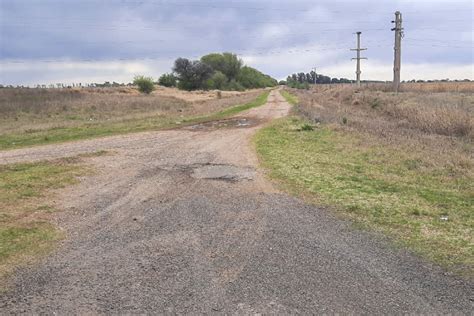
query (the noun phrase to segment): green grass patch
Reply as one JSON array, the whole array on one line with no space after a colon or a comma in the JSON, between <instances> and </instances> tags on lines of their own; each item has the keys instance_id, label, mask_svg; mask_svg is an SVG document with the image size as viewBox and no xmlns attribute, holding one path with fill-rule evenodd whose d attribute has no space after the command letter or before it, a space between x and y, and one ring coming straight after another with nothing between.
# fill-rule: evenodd
<instances>
[{"instance_id":1,"label":"green grass patch","mask_svg":"<svg viewBox=\"0 0 474 316\"><path fill-rule=\"evenodd\" d=\"M250 109L264 105L267 101L270 92L268 91L267 91L262 94L258 96L255 100L246 104L242 105L235 106L224 110L215 114L213 114L206 118L217 119L221 119L229 117Z\"/></svg>"},{"instance_id":2,"label":"green grass patch","mask_svg":"<svg viewBox=\"0 0 474 316\"><path fill-rule=\"evenodd\" d=\"M81 158L68 158L50 162L25 163L0 166L0 279L11 271L15 267L37 255L42 254L49 250L57 239L61 238L61 233L48 223L48 214L54 211L54 206L49 203L53 190L61 188L76 183L78 176L86 174L90 171L81 163ZM103 155L102 151L96 155Z\"/></svg>"},{"instance_id":3,"label":"green grass patch","mask_svg":"<svg viewBox=\"0 0 474 316\"><path fill-rule=\"evenodd\" d=\"M271 177L278 180L284 188L294 194L308 198L313 202L332 207L362 226L388 234L401 244L426 257L461 274L474 276L474 267L473 229L474 225L474 180L465 173L453 173L448 170L425 163L422 153L406 152L399 148L377 145L366 145L357 135L322 127L312 130L304 130L300 128L305 122L296 118L287 118L261 130L255 137L257 151L264 167L269 169Z\"/></svg>"},{"instance_id":4,"label":"green grass patch","mask_svg":"<svg viewBox=\"0 0 474 316\"><path fill-rule=\"evenodd\" d=\"M57 127L46 130L31 130L27 132L0 135L0 150L12 149L32 146L71 141L129 133L157 130L192 124L200 122L224 118L235 115L243 111L265 104L270 92L266 91L260 95L253 101L243 105L239 105L205 116L182 118L177 117L157 116L152 117L111 122L89 123L75 127Z\"/></svg>"},{"instance_id":5,"label":"green grass patch","mask_svg":"<svg viewBox=\"0 0 474 316\"><path fill-rule=\"evenodd\" d=\"M285 90L280 90L280 94L284 97L287 102L292 105L297 105L299 101L297 97L289 92Z\"/></svg>"},{"instance_id":6,"label":"green grass patch","mask_svg":"<svg viewBox=\"0 0 474 316\"><path fill-rule=\"evenodd\" d=\"M171 118L159 116L142 119L134 119L114 122L89 123L75 127L58 127L45 130L36 130L25 133L4 134L0 136L0 150L10 149L64 142L71 141L122 134L172 127L176 125L176 118Z\"/></svg>"}]
</instances>

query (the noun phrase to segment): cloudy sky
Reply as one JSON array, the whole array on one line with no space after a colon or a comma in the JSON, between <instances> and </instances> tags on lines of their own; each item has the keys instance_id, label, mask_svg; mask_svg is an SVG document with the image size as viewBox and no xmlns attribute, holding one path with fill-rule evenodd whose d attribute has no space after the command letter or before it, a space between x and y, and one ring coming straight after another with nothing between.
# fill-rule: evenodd
<instances>
[{"instance_id":1,"label":"cloudy sky","mask_svg":"<svg viewBox=\"0 0 474 316\"><path fill-rule=\"evenodd\" d=\"M178 57L197 58L205 53L228 51L237 53L246 63L281 80L291 73L316 68L318 72L334 77L354 78L355 64L351 59L355 54L348 49L355 47L355 31L362 31L362 46L369 48L363 55L369 59L362 62L363 79L391 80L392 72L394 35L391 29L395 10L401 10L405 35L402 46L402 79L474 79L473 4L472 0L286 0L112 0L0 0L0 84L18 84L29 85L55 83L85 83L109 81L130 82L135 75L143 74L155 77L171 70L174 59Z\"/></svg>"}]
</instances>

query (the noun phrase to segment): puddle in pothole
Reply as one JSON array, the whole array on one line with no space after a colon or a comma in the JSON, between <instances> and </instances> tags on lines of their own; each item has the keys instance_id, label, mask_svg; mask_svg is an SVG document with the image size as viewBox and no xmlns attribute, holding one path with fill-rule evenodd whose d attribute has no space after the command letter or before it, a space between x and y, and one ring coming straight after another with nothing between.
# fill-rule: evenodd
<instances>
[{"instance_id":1,"label":"puddle in pothole","mask_svg":"<svg viewBox=\"0 0 474 316\"><path fill-rule=\"evenodd\" d=\"M231 128L247 128L255 126L259 123L256 119L244 118L234 118L228 119L201 123L194 125L186 127L184 129L193 130L204 130L208 129Z\"/></svg>"},{"instance_id":2,"label":"puddle in pothole","mask_svg":"<svg viewBox=\"0 0 474 316\"><path fill-rule=\"evenodd\" d=\"M255 169L248 167L239 167L231 165L226 165L211 164L207 165L204 165L193 169L191 176L196 179L209 179L226 181L235 182L245 180L253 180L255 173Z\"/></svg>"}]
</instances>

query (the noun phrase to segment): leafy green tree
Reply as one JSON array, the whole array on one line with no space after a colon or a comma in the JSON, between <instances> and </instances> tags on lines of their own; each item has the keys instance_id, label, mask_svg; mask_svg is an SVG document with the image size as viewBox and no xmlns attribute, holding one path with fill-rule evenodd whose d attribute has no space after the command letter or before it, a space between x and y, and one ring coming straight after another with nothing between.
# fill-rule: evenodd
<instances>
[{"instance_id":1,"label":"leafy green tree","mask_svg":"<svg viewBox=\"0 0 474 316\"><path fill-rule=\"evenodd\" d=\"M331 78L327 76L322 75L318 75L317 77L317 81L315 81L319 84L327 84L331 83Z\"/></svg>"},{"instance_id":2,"label":"leafy green tree","mask_svg":"<svg viewBox=\"0 0 474 316\"><path fill-rule=\"evenodd\" d=\"M257 88L272 87L278 85L277 81L269 76L264 74L253 68L243 65L242 61L235 54L229 53L211 54L204 56L199 60L193 61L183 58L178 58L175 62L173 70L177 78L179 88L187 90L206 89L237 90L241 90L251 88Z\"/></svg>"},{"instance_id":3,"label":"leafy green tree","mask_svg":"<svg viewBox=\"0 0 474 316\"><path fill-rule=\"evenodd\" d=\"M306 77L305 73L302 72L297 74L298 78L298 82L301 83L301 84L306 82Z\"/></svg>"},{"instance_id":4,"label":"leafy green tree","mask_svg":"<svg viewBox=\"0 0 474 316\"><path fill-rule=\"evenodd\" d=\"M172 74L162 74L164 75L160 76L159 81L158 80L159 85L167 87L176 87L177 83L177 79L175 75L171 73Z\"/></svg>"},{"instance_id":5,"label":"leafy green tree","mask_svg":"<svg viewBox=\"0 0 474 316\"><path fill-rule=\"evenodd\" d=\"M314 84L316 83L317 77L317 73L313 70L309 73L311 77L311 78L309 83Z\"/></svg>"},{"instance_id":6,"label":"leafy green tree","mask_svg":"<svg viewBox=\"0 0 474 316\"><path fill-rule=\"evenodd\" d=\"M202 57L201 60L204 64L205 63L210 66L214 71L218 71L222 73L227 77L229 81L237 78L243 64L242 60L237 57L237 55L230 53L223 53L221 54L217 53L213 53Z\"/></svg>"},{"instance_id":7,"label":"leafy green tree","mask_svg":"<svg viewBox=\"0 0 474 316\"><path fill-rule=\"evenodd\" d=\"M212 68L207 64L200 61L191 61L185 58L178 58L175 62L173 70L177 75L179 81L178 86L180 89L189 90L189 91L194 90L201 89L205 88L205 84L208 79L212 76L213 72Z\"/></svg>"},{"instance_id":8,"label":"leafy green tree","mask_svg":"<svg viewBox=\"0 0 474 316\"><path fill-rule=\"evenodd\" d=\"M244 91L245 89L245 87L239 82L235 80L231 80L225 87L225 90L234 91Z\"/></svg>"},{"instance_id":9,"label":"leafy green tree","mask_svg":"<svg viewBox=\"0 0 474 316\"><path fill-rule=\"evenodd\" d=\"M143 93L148 94L149 94L155 89L154 84L153 78L149 77L147 77L140 75L142 76L136 76L134 79L133 84L138 86L138 90Z\"/></svg>"},{"instance_id":10,"label":"leafy green tree","mask_svg":"<svg viewBox=\"0 0 474 316\"><path fill-rule=\"evenodd\" d=\"M272 87L278 85L277 81L269 76L264 74L257 70L251 67L243 66L236 80L241 83L241 85L248 89L253 88L259 88Z\"/></svg>"},{"instance_id":11,"label":"leafy green tree","mask_svg":"<svg viewBox=\"0 0 474 316\"><path fill-rule=\"evenodd\" d=\"M226 75L219 71L216 71L212 76L211 78L207 80L207 84L206 85L208 89L212 89L223 90L227 84L228 83L228 79L226 76Z\"/></svg>"}]
</instances>

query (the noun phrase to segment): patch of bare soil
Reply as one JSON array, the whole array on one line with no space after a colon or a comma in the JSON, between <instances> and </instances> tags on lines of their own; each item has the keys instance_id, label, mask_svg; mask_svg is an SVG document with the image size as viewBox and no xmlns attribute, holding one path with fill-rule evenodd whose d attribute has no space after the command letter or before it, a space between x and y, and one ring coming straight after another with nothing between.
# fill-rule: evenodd
<instances>
[{"instance_id":1,"label":"patch of bare soil","mask_svg":"<svg viewBox=\"0 0 474 316\"><path fill-rule=\"evenodd\" d=\"M186 91L180 90L176 88L170 88L161 86L157 86L153 94L163 96L169 97L173 97L188 102L195 102L212 100L220 98L226 98L238 96L251 92L252 90L247 91L243 92L235 91L216 91L218 90L204 91L201 90L197 91ZM260 91L259 89L254 91Z\"/></svg>"}]
</instances>

